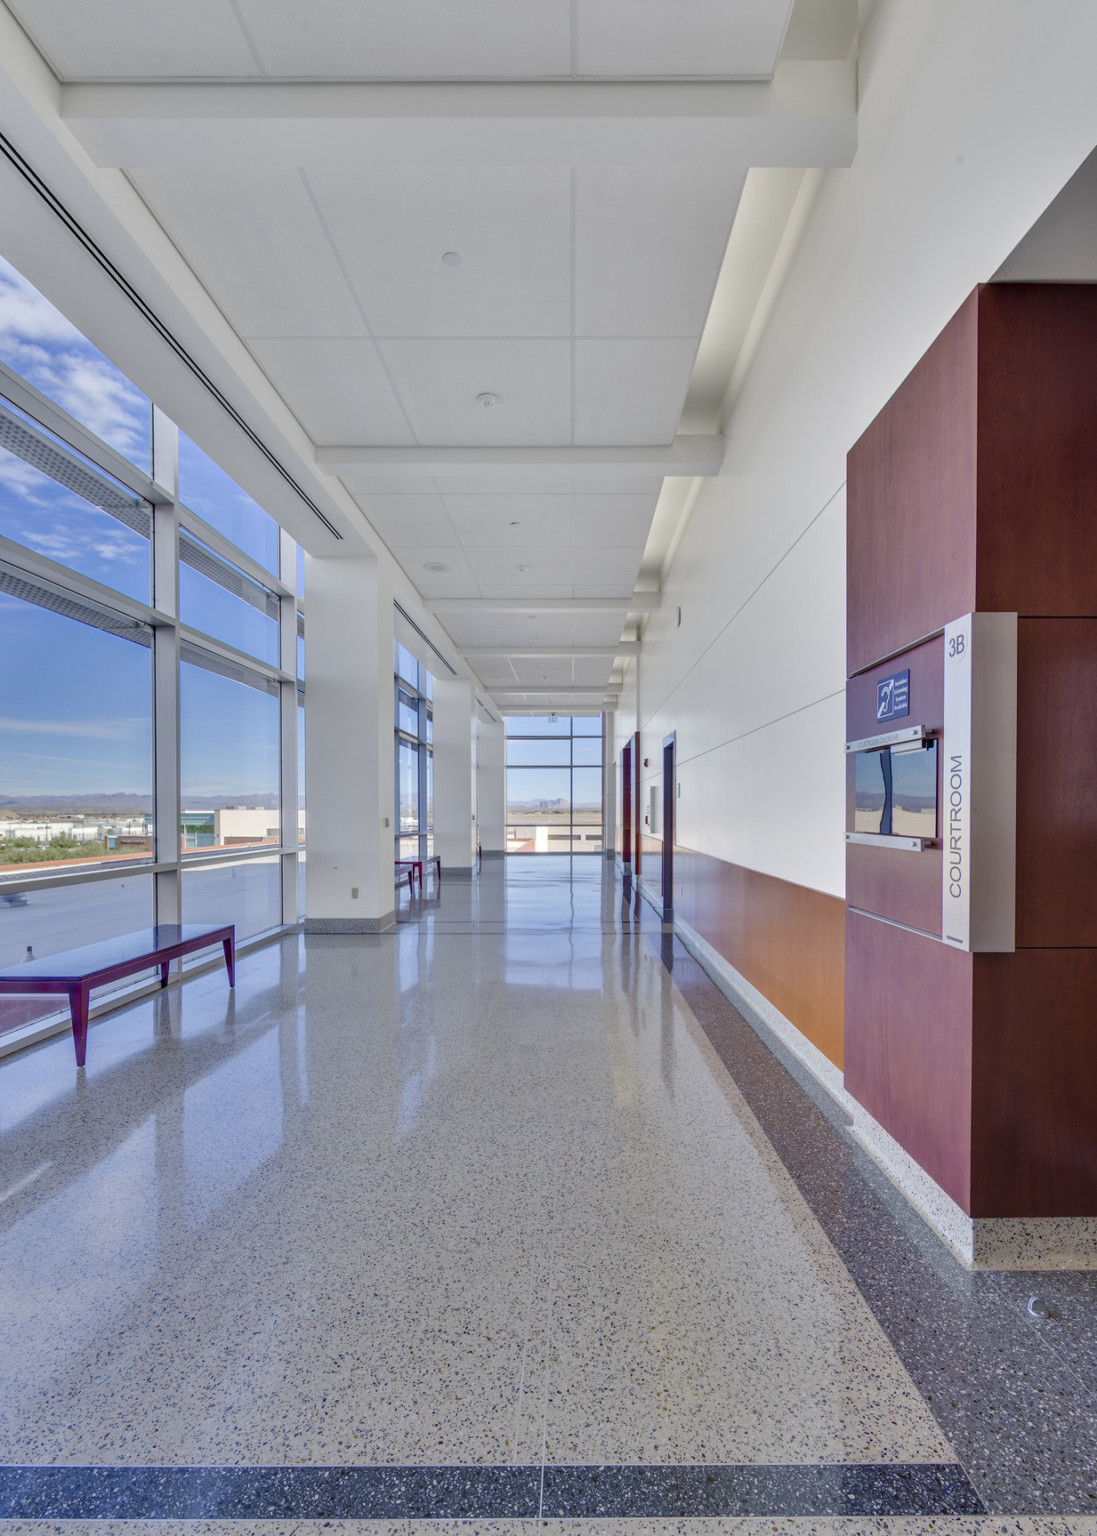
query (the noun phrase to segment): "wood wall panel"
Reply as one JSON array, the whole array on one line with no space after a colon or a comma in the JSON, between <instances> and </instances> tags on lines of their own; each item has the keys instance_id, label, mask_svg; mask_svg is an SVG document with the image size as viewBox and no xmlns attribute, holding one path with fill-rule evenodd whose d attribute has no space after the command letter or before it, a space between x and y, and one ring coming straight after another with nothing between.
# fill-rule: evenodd
<instances>
[{"instance_id":1,"label":"wood wall panel","mask_svg":"<svg viewBox=\"0 0 1097 1536\"><path fill-rule=\"evenodd\" d=\"M997 284L978 289L978 449L976 507L976 605L977 609L1037 616L1097 615L1097 284Z\"/></svg>"},{"instance_id":2,"label":"wood wall panel","mask_svg":"<svg viewBox=\"0 0 1097 1536\"><path fill-rule=\"evenodd\" d=\"M940 636L850 679L847 686L847 740L860 739L894 727L924 725L940 731L943 720L943 681L944 641ZM853 844L846 844L846 898L849 905L934 934L940 934L942 911L942 851L936 847L919 853ZM876 684L879 679L906 668L910 670L911 710L908 717L881 726L876 720ZM847 830L853 831L854 761L847 757ZM938 761L938 802L940 806L942 762Z\"/></svg>"},{"instance_id":3,"label":"wood wall panel","mask_svg":"<svg viewBox=\"0 0 1097 1536\"><path fill-rule=\"evenodd\" d=\"M847 672L851 674L925 636L975 606L976 576L975 502L977 478L977 416L979 291L971 295L851 450L847 466Z\"/></svg>"},{"instance_id":4,"label":"wood wall panel","mask_svg":"<svg viewBox=\"0 0 1097 1536\"><path fill-rule=\"evenodd\" d=\"M1028 948L1097 946L1097 618L1071 619L1019 619L1018 674L1017 946Z\"/></svg>"},{"instance_id":5,"label":"wood wall panel","mask_svg":"<svg viewBox=\"0 0 1097 1536\"><path fill-rule=\"evenodd\" d=\"M845 905L842 899L675 845L675 911L752 984L840 1069L843 1061L844 942Z\"/></svg>"},{"instance_id":6,"label":"wood wall panel","mask_svg":"<svg viewBox=\"0 0 1097 1536\"><path fill-rule=\"evenodd\" d=\"M963 1209L970 1212L972 1060L971 1027L973 957L927 937L850 910L846 925L846 1002L845 1087Z\"/></svg>"},{"instance_id":7,"label":"wood wall panel","mask_svg":"<svg viewBox=\"0 0 1097 1536\"><path fill-rule=\"evenodd\" d=\"M1022 950L1011 955L974 955L972 1214L976 1216L1092 1216L1097 1210L1097 948Z\"/></svg>"}]
</instances>

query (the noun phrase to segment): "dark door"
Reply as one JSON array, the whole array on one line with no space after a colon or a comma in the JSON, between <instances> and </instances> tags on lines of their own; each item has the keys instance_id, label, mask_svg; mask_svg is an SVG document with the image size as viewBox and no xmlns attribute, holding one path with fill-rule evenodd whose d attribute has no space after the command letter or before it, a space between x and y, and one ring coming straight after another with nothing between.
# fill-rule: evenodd
<instances>
[{"instance_id":1,"label":"dark door","mask_svg":"<svg viewBox=\"0 0 1097 1536\"><path fill-rule=\"evenodd\" d=\"M630 742L622 748L621 765L622 791L622 860L625 870L631 873L632 863L633 812L632 789L632 750Z\"/></svg>"},{"instance_id":2,"label":"dark door","mask_svg":"<svg viewBox=\"0 0 1097 1536\"><path fill-rule=\"evenodd\" d=\"M670 921L673 913L673 855L675 832L676 779L675 760L675 736L672 732L663 742L662 829L662 859L661 880L663 920Z\"/></svg>"},{"instance_id":3,"label":"dark door","mask_svg":"<svg viewBox=\"0 0 1097 1536\"><path fill-rule=\"evenodd\" d=\"M641 775L640 734L638 730L633 736L631 749L632 765L633 838L630 845L631 865L634 877L639 879L642 875L641 842L643 820L641 796Z\"/></svg>"}]
</instances>

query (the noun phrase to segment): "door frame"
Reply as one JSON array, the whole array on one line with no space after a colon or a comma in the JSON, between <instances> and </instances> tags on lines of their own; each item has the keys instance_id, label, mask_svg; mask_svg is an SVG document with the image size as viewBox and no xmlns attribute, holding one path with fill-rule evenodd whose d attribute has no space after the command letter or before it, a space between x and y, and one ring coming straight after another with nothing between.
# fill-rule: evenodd
<instances>
[{"instance_id":1,"label":"door frame","mask_svg":"<svg viewBox=\"0 0 1097 1536\"><path fill-rule=\"evenodd\" d=\"M623 746L621 756L622 796L622 862L624 870L631 874L632 866L633 810L632 787L632 744L631 739Z\"/></svg>"},{"instance_id":2,"label":"door frame","mask_svg":"<svg viewBox=\"0 0 1097 1536\"><path fill-rule=\"evenodd\" d=\"M673 862L675 831L676 787L676 732L671 732L663 741L662 855L661 880L662 916L665 923L673 919Z\"/></svg>"}]
</instances>

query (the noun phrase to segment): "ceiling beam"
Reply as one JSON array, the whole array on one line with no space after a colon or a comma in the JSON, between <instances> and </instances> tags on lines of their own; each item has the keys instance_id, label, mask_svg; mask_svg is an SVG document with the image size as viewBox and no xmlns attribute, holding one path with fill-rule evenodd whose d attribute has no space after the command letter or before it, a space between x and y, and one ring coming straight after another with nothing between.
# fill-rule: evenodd
<instances>
[{"instance_id":1,"label":"ceiling beam","mask_svg":"<svg viewBox=\"0 0 1097 1536\"><path fill-rule=\"evenodd\" d=\"M663 596L658 592L643 592L615 598L540 598L519 595L512 598L453 598L437 597L424 599L427 609L437 614L546 613L578 614L599 613L643 613L659 611Z\"/></svg>"},{"instance_id":2,"label":"ceiling beam","mask_svg":"<svg viewBox=\"0 0 1097 1536\"><path fill-rule=\"evenodd\" d=\"M317 467L329 473L349 475L354 491L369 488L363 483L371 473L386 480L396 473L403 479L468 476L477 480L512 478L515 471L557 474L567 478L577 474L615 479L623 474L691 477L716 475L722 467L725 442L720 434L679 435L668 445L575 447L571 446L525 447L395 447L360 445L318 446L315 453Z\"/></svg>"},{"instance_id":3,"label":"ceiling beam","mask_svg":"<svg viewBox=\"0 0 1097 1536\"><path fill-rule=\"evenodd\" d=\"M557 658L613 658L640 654L640 642L622 642L616 645L590 646L525 647L520 642L517 646L473 647L463 648L461 654L467 658L503 658L526 659Z\"/></svg>"},{"instance_id":4,"label":"ceiling beam","mask_svg":"<svg viewBox=\"0 0 1097 1536\"><path fill-rule=\"evenodd\" d=\"M349 164L428 165L506 164L543 165L707 163L737 175L750 166L849 166L856 149L857 74L854 62L798 61L779 64L772 81L732 81L301 82L68 84L61 87L61 114L100 167L170 167L199 162L240 167Z\"/></svg>"},{"instance_id":5,"label":"ceiling beam","mask_svg":"<svg viewBox=\"0 0 1097 1536\"><path fill-rule=\"evenodd\" d=\"M527 686L516 685L512 687L499 687L493 686L490 691L493 698L510 698L514 696L531 696L539 698L556 698L560 699L617 697L616 692L604 686L563 686L549 685Z\"/></svg>"}]
</instances>

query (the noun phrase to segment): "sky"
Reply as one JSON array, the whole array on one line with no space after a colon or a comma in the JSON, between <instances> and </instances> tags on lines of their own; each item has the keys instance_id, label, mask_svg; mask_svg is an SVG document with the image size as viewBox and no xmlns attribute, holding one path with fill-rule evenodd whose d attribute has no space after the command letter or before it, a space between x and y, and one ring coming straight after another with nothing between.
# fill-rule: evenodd
<instances>
[{"instance_id":1,"label":"sky","mask_svg":"<svg viewBox=\"0 0 1097 1536\"><path fill-rule=\"evenodd\" d=\"M48 794L152 793L151 654L149 649L0 592L0 797ZM10 265L0 258L0 358L144 471L149 467L149 404L146 398ZM0 533L140 601L149 601L149 544L145 538L20 459L0 448ZM269 695L192 666L181 668L183 793L243 799L278 789L277 702ZM181 489L190 507L271 569L278 559L278 526L195 445L181 435ZM184 621L270 661L276 661L276 626L261 613L184 566L180 576Z\"/></svg>"}]
</instances>

